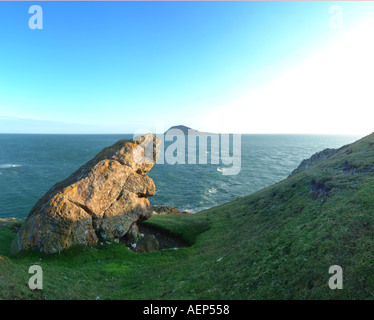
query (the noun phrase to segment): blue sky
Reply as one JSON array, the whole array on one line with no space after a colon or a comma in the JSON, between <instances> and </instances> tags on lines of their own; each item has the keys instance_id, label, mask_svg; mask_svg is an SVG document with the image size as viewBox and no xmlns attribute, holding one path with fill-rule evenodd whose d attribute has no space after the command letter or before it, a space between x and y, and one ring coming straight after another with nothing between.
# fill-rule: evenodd
<instances>
[{"instance_id":1,"label":"blue sky","mask_svg":"<svg viewBox=\"0 0 374 320\"><path fill-rule=\"evenodd\" d=\"M276 82L292 87L303 81L304 76L310 80L312 70L305 69L305 63L315 55L314 61L328 61L319 53L331 47L337 49L327 54L339 56L344 67L351 68L351 74L338 74L339 86L333 87L329 92L346 92L353 84L341 84L342 76L348 79L353 75L366 81L372 66L370 55L363 63L359 46L367 53L367 44L372 38L355 44L357 51L348 53L335 43L349 43L343 39L357 39L352 30L367 30L368 37L374 30L356 29L374 14L374 3L332 2L79 2L24 2L8 3L0 2L0 132L22 132L26 128L18 118L63 122L67 125L48 126L48 132L69 133L109 133L132 132L137 129L184 124L204 131L254 133L360 133L370 129L370 123L349 117L339 118L339 110L350 107L343 105L348 98L344 96L334 104L333 96L322 99L329 91L323 90L326 86L315 89L312 83L319 83L318 77L300 89L304 97L310 93L321 98L312 102L328 117L321 126L311 126L308 114L313 105L309 101L289 100L294 91L270 100L272 93L281 87ZM35 3L43 8L43 30L31 30L28 26L28 8ZM338 30L329 28L330 5L340 5L343 10L344 27ZM361 62L362 73L357 74L351 66ZM34 127L26 130L40 132L41 121L37 121ZM366 91L356 93L361 97L367 95L366 104L371 95ZM329 69L327 64L318 75L324 80L324 71ZM295 68L299 71L290 76L286 74ZM315 122L324 115L316 114ZM365 105L364 113L372 109ZM330 126L338 121L340 126ZM329 83L337 83L332 77Z\"/></svg>"}]
</instances>

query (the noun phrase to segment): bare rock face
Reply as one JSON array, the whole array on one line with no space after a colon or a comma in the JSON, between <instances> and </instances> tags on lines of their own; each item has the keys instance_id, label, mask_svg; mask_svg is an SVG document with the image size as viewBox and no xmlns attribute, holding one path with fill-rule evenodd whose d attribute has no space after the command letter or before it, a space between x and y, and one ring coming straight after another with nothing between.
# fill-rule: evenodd
<instances>
[{"instance_id":1,"label":"bare rock face","mask_svg":"<svg viewBox=\"0 0 374 320\"><path fill-rule=\"evenodd\" d=\"M146 174L153 166L159 154L161 141L151 133L133 140L122 140L103 150L94 158L80 168L64 181L58 183L41 198L37 202L30 212L25 222L18 232L12 244L11 250L14 254L26 249L33 248L47 254L61 251L73 245L88 245L95 244L100 240L105 240L121 238L129 231L130 227L135 228L136 223L150 217L153 213L149 208L149 197L155 195L155 186L152 180Z\"/></svg>"}]
</instances>

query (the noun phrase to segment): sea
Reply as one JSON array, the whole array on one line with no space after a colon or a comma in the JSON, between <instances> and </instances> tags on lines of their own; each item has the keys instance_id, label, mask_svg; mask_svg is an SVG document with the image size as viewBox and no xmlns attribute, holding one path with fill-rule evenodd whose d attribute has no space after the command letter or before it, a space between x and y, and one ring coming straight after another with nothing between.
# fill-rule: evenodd
<instances>
[{"instance_id":1,"label":"sea","mask_svg":"<svg viewBox=\"0 0 374 320\"><path fill-rule=\"evenodd\" d=\"M150 199L151 205L164 205L195 213L255 192L284 179L297 167L302 160L308 158L313 154L326 148L337 148L355 141L361 136L327 135L299 135L247 134L241 136L241 165L239 173L232 175L224 175L223 171L228 165L220 162L213 165L209 153L213 150L207 149L207 163L199 163L198 158L196 164L180 163L171 164L166 161L162 164L157 162L148 174L153 180L156 186L156 195ZM119 140L132 138L132 135L98 135L0 134L0 218L14 217L19 218L26 217L37 200L41 197L56 183L66 178L103 149ZM163 149L167 150L175 141L164 142ZM189 150L186 143L186 159Z\"/></svg>"}]
</instances>

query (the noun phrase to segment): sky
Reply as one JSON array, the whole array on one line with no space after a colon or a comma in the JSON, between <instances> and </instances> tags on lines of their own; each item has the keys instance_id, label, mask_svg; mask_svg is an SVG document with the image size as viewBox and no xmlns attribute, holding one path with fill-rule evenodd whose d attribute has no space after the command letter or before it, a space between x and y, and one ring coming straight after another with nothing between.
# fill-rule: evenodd
<instances>
[{"instance_id":1,"label":"sky","mask_svg":"<svg viewBox=\"0 0 374 320\"><path fill-rule=\"evenodd\" d=\"M130 133L147 130L164 132L170 126L182 124L202 131L244 133L299 133L366 134L373 132L374 100L373 92L374 56L374 2L309 2L196 2L0 2L0 133ZM43 10L43 29L29 29L29 20L32 15L28 12L31 5L40 5ZM342 9L341 21L332 6Z\"/></svg>"}]
</instances>

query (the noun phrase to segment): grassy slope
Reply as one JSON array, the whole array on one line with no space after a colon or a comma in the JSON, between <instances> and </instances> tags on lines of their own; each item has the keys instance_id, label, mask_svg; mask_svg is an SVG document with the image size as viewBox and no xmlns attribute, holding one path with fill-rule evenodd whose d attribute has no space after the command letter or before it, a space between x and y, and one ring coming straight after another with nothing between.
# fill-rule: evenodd
<instances>
[{"instance_id":1,"label":"grassy slope","mask_svg":"<svg viewBox=\"0 0 374 320\"><path fill-rule=\"evenodd\" d=\"M328 299L374 299L374 166L374 133L341 151L329 159L285 180L251 195L194 215L176 216L154 216L146 222L180 235L191 243L192 247L175 250L165 250L143 254L132 253L122 245L114 243L93 248L73 248L58 255L44 256L34 252L29 252L7 259L13 234L10 230L13 223L0 225L0 281L0 298L55 299L148 299ZM44 290L32 292L27 287L29 265L37 261L44 269ZM332 290L328 288L329 268L333 264L341 265L344 273L344 290Z\"/></svg>"}]
</instances>

